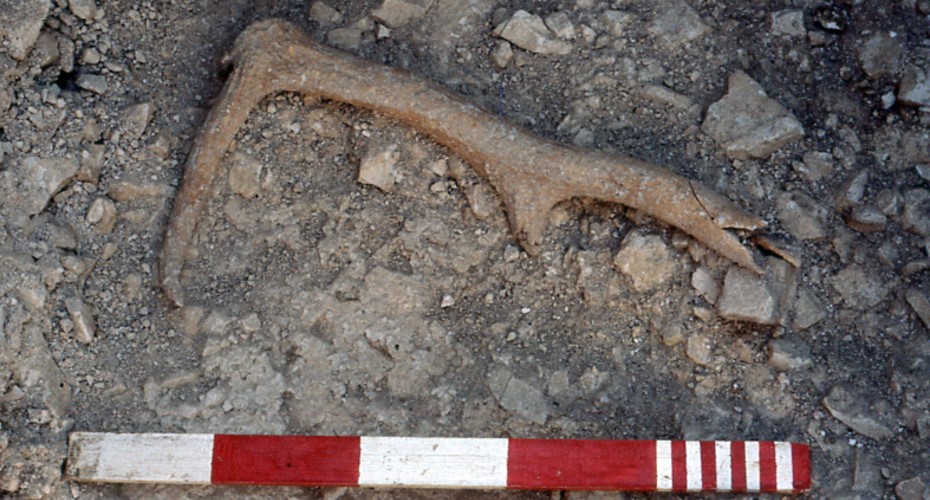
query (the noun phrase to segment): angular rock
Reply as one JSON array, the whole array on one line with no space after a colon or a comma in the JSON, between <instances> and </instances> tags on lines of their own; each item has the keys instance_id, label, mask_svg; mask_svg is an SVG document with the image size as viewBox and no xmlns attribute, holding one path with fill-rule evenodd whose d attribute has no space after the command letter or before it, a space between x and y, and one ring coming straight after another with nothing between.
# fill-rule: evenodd
<instances>
[{"instance_id":1,"label":"angular rock","mask_svg":"<svg viewBox=\"0 0 930 500\"><path fill-rule=\"evenodd\" d=\"M686 354L691 361L699 365L707 367L712 367L715 363L712 351L712 345L710 340L707 336L698 334L688 337L685 349Z\"/></svg>"},{"instance_id":2,"label":"angular rock","mask_svg":"<svg viewBox=\"0 0 930 500\"><path fill-rule=\"evenodd\" d=\"M68 0L69 10L77 17L85 21L92 21L96 19L98 13L97 6L94 0Z\"/></svg>"},{"instance_id":3,"label":"angular rock","mask_svg":"<svg viewBox=\"0 0 930 500\"><path fill-rule=\"evenodd\" d=\"M544 425L548 417L549 408L543 393L540 389L513 376L507 383L499 400L500 406L505 409L539 425Z\"/></svg>"},{"instance_id":4,"label":"angular rock","mask_svg":"<svg viewBox=\"0 0 930 500\"><path fill-rule=\"evenodd\" d=\"M117 211L114 203L106 198L98 198L93 201L88 209L85 220L89 224L96 227L97 231L101 234L109 234L114 227L117 220Z\"/></svg>"},{"instance_id":5,"label":"angular rock","mask_svg":"<svg viewBox=\"0 0 930 500\"><path fill-rule=\"evenodd\" d=\"M490 58L495 65L500 68L504 68L508 66L513 57L513 51L510 43L506 41L502 40L497 42L490 54Z\"/></svg>"},{"instance_id":6,"label":"angular rock","mask_svg":"<svg viewBox=\"0 0 930 500\"><path fill-rule=\"evenodd\" d=\"M825 152L820 152L812 151L804 154L802 159L803 163L793 165L796 170L810 181L817 182L831 174L835 167L834 160L832 154Z\"/></svg>"},{"instance_id":7,"label":"angular rock","mask_svg":"<svg viewBox=\"0 0 930 500\"><path fill-rule=\"evenodd\" d=\"M18 183L16 199L6 200L2 203L16 204L13 208L29 216L37 214L43 210L54 195L62 189L71 181L78 169L78 163L75 159L61 158L47 158L27 157L14 167L14 176Z\"/></svg>"},{"instance_id":8,"label":"angular rock","mask_svg":"<svg viewBox=\"0 0 930 500\"><path fill-rule=\"evenodd\" d=\"M310 12L310 17L312 20L324 25L338 25L342 20L342 14L337 10L330 6L326 3L321 1L316 1L311 5Z\"/></svg>"},{"instance_id":9,"label":"angular rock","mask_svg":"<svg viewBox=\"0 0 930 500\"><path fill-rule=\"evenodd\" d=\"M616 254L613 260L613 265L633 281L633 287L640 292L650 291L667 282L677 272L677 262L672 257L665 243L660 236L645 234L637 231L631 233L623 240L620 251Z\"/></svg>"},{"instance_id":10,"label":"angular rock","mask_svg":"<svg viewBox=\"0 0 930 500\"><path fill-rule=\"evenodd\" d=\"M884 230L887 222L887 217L876 207L872 205L861 205L854 208L851 212L847 221L849 226L854 230L865 233L872 232L878 232Z\"/></svg>"},{"instance_id":11,"label":"angular rock","mask_svg":"<svg viewBox=\"0 0 930 500\"><path fill-rule=\"evenodd\" d=\"M905 230L909 231L924 237L930 236L930 190L922 189L912 189L905 192L904 199L903 210L901 216L901 223Z\"/></svg>"},{"instance_id":12,"label":"angular rock","mask_svg":"<svg viewBox=\"0 0 930 500\"><path fill-rule=\"evenodd\" d=\"M723 318L738 321L746 321L760 324L771 325L777 322L777 299L762 277L748 270L734 266L729 269L725 278L722 294L717 303L718 311Z\"/></svg>"},{"instance_id":13,"label":"angular rock","mask_svg":"<svg viewBox=\"0 0 930 500\"><path fill-rule=\"evenodd\" d=\"M96 185L99 181L100 172L103 165L107 146L99 144L86 144L81 152L80 166L75 176L78 181L90 183Z\"/></svg>"},{"instance_id":14,"label":"angular rock","mask_svg":"<svg viewBox=\"0 0 930 500\"><path fill-rule=\"evenodd\" d=\"M827 215L827 210L805 194L799 192L781 193L776 200L777 217L782 226L797 240L819 240L827 237L824 221Z\"/></svg>"},{"instance_id":15,"label":"angular rock","mask_svg":"<svg viewBox=\"0 0 930 500\"><path fill-rule=\"evenodd\" d=\"M27 57L38 38L42 27L49 12L50 4L49 0L0 0L0 49L14 59L23 60Z\"/></svg>"},{"instance_id":16,"label":"angular rock","mask_svg":"<svg viewBox=\"0 0 930 500\"><path fill-rule=\"evenodd\" d=\"M793 327L799 330L804 330L813 326L822 320L826 318L826 309L824 305L813 293L803 287L798 292L797 298L794 305L794 314Z\"/></svg>"},{"instance_id":17,"label":"angular rock","mask_svg":"<svg viewBox=\"0 0 930 500\"><path fill-rule=\"evenodd\" d=\"M650 84L643 87L641 93L642 97L656 103L671 106L678 109L687 110L692 106L693 102L690 98L674 91L663 85Z\"/></svg>"},{"instance_id":18,"label":"angular rock","mask_svg":"<svg viewBox=\"0 0 930 500\"><path fill-rule=\"evenodd\" d=\"M905 296L906 300L921 320L927 329L930 330L930 301L916 289L909 289Z\"/></svg>"},{"instance_id":19,"label":"angular rock","mask_svg":"<svg viewBox=\"0 0 930 500\"><path fill-rule=\"evenodd\" d=\"M770 21L772 32L777 35L791 37L803 37L807 34L804 24L804 14L803 10L788 9L770 13Z\"/></svg>"},{"instance_id":20,"label":"angular rock","mask_svg":"<svg viewBox=\"0 0 930 500\"><path fill-rule=\"evenodd\" d=\"M757 158L765 159L781 146L800 139L804 134L804 128L794 115L780 104L767 96L761 86L742 71L737 71L730 75L728 82L728 93L721 99L710 106L701 129L721 144L729 157L739 159Z\"/></svg>"},{"instance_id":21,"label":"angular rock","mask_svg":"<svg viewBox=\"0 0 930 500\"><path fill-rule=\"evenodd\" d=\"M545 18L545 24L555 35L564 40L570 40L574 39L576 34L574 25L568 15L565 11L557 11Z\"/></svg>"},{"instance_id":22,"label":"angular rock","mask_svg":"<svg viewBox=\"0 0 930 500\"><path fill-rule=\"evenodd\" d=\"M108 89L108 84L104 76L96 74L84 73L79 76L76 83L79 88L101 95L105 94Z\"/></svg>"},{"instance_id":23,"label":"angular rock","mask_svg":"<svg viewBox=\"0 0 930 500\"><path fill-rule=\"evenodd\" d=\"M850 177L843 183L836 197L836 205L838 209L844 209L859 204L863 199L869 178L869 169L863 169Z\"/></svg>"},{"instance_id":24,"label":"angular rock","mask_svg":"<svg viewBox=\"0 0 930 500\"><path fill-rule=\"evenodd\" d=\"M856 398L850 391L841 386L835 386L823 400L823 404L833 416L858 433L876 440L887 439L893 437L894 433L891 428L879 421L877 416L868 409L866 402Z\"/></svg>"},{"instance_id":25,"label":"angular rock","mask_svg":"<svg viewBox=\"0 0 930 500\"><path fill-rule=\"evenodd\" d=\"M600 22L608 33L614 36L621 36L624 34L626 27L634 20L634 15L628 12L613 10L606 10L598 18Z\"/></svg>"},{"instance_id":26,"label":"angular rock","mask_svg":"<svg viewBox=\"0 0 930 500\"><path fill-rule=\"evenodd\" d=\"M845 303L850 307L861 310L875 307L884 300L888 292L884 283L857 265L851 265L837 273L831 281L833 287L842 297Z\"/></svg>"},{"instance_id":27,"label":"angular rock","mask_svg":"<svg viewBox=\"0 0 930 500\"><path fill-rule=\"evenodd\" d=\"M236 153L233 157L229 170L228 183L231 191L244 198L253 198L259 194L261 190L261 175L263 166L261 162L250 156L240 153Z\"/></svg>"},{"instance_id":28,"label":"angular rock","mask_svg":"<svg viewBox=\"0 0 930 500\"><path fill-rule=\"evenodd\" d=\"M800 342L793 341L785 339L777 339L769 342L769 356L768 365L779 371L791 371L805 368L810 366L813 363L809 346Z\"/></svg>"},{"instance_id":29,"label":"angular rock","mask_svg":"<svg viewBox=\"0 0 930 500\"><path fill-rule=\"evenodd\" d=\"M544 55L565 55L571 52L572 48L570 43L556 39L544 22L538 15L531 14L523 10L517 10L510 19L502 23L494 30L494 34L525 50Z\"/></svg>"},{"instance_id":30,"label":"angular rock","mask_svg":"<svg viewBox=\"0 0 930 500\"><path fill-rule=\"evenodd\" d=\"M861 45L858 53L860 64L864 72L872 79L876 79L886 75L894 75L900 72L903 49L899 41L891 36L886 32L877 32Z\"/></svg>"},{"instance_id":31,"label":"angular rock","mask_svg":"<svg viewBox=\"0 0 930 500\"><path fill-rule=\"evenodd\" d=\"M716 303L720 292L720 287L715 277L705 267L701 267L696 269L692 275L691 282L692 287L697 291L710 303Z\"/></svg>"},{"instance_id":32,"label":"angular rock","mask_svg":"<svg viewBox=\"0 0 930 500\"><path fill-rule=\"evenodd\" d=\"M361 183L374 186L385 192L389 192L393 189L395 181L395 175L394 168L399 158L399 154L397 151L397 145L392 144L382 148L369 150L368 155L363 159L359 170L358 181Z\"/></svg>"},{"instance_id":33,"label":"angular rock","mask_svg":"<svg viewBox=\"0 0 930 500\"><path fill-rule=\"evenodd\" d=\"M901 481L894 487L895 495L901 500L924 500L930 497L930 491L928 491L926 485L919 476L916 476L911 478Z\"/></svg>"},{"instance_id":34,"label":"angular rock","mask_svg":"<svg viewBox=\"0 0 930 500\"><path fill-rule=\"evenodd\" d=\"M648 33L657 39L666 49L676 49L682 45L695 40L708 33L710 29L696 12L684 0L661 0L656 3L655 11L656 16L647 28Z\"/></svg>"},{"instance_id":35,"label":"angular rock","mask_svg":"<svg viewBox=\"0 0 930 500\"><path fill-rule=\"evenodd\" d=\"M141 137L152 118L154 113L154 107L151 101L130 106L124 109L121 119L121 124L129 139L136 139Z\"/></svg>"},{"instance_id":36,"label":"angular rock","mask_svg":"<svg viewBox=\"0 0 930 500\"><path fill-rule=\"evenodd\" d=\"M356 28L337 28L328 32L326 36L327 43L332 46L346 51L353 52L358 51L361 45L362 35L362 31Z\"/></svg>"},{"instance_id":37,"label":"angular rock","mask_svg":"<svg viewBox=\"0 0 930 500\"><path fill-rule=\"evenodd\" d=\"M905 71L898 90L897 96L897 100L902 103L907 105L927 107L930 106L930 73L923 69L915 66L911 66Z\"/></svg>"},{"instance_id":38,"label":"angular rock","mask_svg":"<svg viewBox=\"0 0 930 500\"><path fill-rule=\"evenodd\" d=\"M372 17L391 28L397 28L402 26L413 20L421 18L428 11L434 0L384 0L379 8L372 11Z\"/></svg>"},{"instance_id":39,"label":"angular rock","mask_svg":"<svg viewBox=\"0 0 930 500\"><path fill-rule=\"evenodd\" d=\"M65 301L66 308L74 325L74 339L84 344L88 344L92 343L95 335L96 327L95 319L91 310L81 298L70 298Z\"/></svg>"}]
</instances>

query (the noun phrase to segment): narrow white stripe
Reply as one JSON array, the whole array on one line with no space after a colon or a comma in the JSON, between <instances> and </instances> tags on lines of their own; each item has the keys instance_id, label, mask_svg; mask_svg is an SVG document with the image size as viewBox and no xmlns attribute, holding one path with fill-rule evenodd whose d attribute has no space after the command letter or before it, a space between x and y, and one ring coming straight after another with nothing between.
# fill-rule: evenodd
<instances>
[{"instance_id":1,"label":"narrow white stripe","mask_svg":"<svg viewBox=\"0 0 930 500\"><path fill-rule=\"evenodd\" d=\"M209 484L211 477L213 442L213 434L128 434L106 433L73 433L71 439L72 459L76 463L69 463L69 474L78 479L105 482L153 482L166 483Z\"/></svg>"},{"instance_id":2,"label":"narrow white stripe","mask_svg":"<svg viewBox=\"0 0 930 500\"><path fill-rule=\"evenodd\" d=\"M747 491L751 492L760 490L760 454L759 443L756 441L747 441L745 444L745 457L746 483Z\"/></svg>"},{"instance_id":3,"label":"narrow white stripe","mask_svg":"<svg viewBox=\"0 0 930 500\"><path fill-rule=\"evenodd\" d=\"M502 488L507 486L508 439L432 438L377 437L360 437L359 486L386 486L399 485L423 487L451 487Z\"/></svg>"},{"instance_id":4,"label":"narrow white stripe","mask_svg":"<svg viewBox=\"0 0 930 500\"><path fill-rule=\"evenodd\" d=\"M716 489L719 491L730 491L732 487L731 447L731 441L715 441Z\"/></svg>"},{"instance_id":5,"label":"narrow white stripe","mask_svg":"<svg viewBox=\"0 0 930 500\"><path fill-rule=\"evenodd\" d=\"M791 443L785 442L775 442L775 449L776 471L776 490L783 492L789 492L794 489L793 482L794 482L793 473L793 457Z\"/></svg>"},{"instance_id":6,"label":"narrow white stripe","mask_svg":"<svg viewBox=\"0 0 930 500\"><path fill-rule=\"evenodd\" d=\"M656 462L657 484L657 490L662 491L670 491L673 485L672 476L672 452L671 441L665 440L658 440L656 443Z\"/></svg>"},{"instance_id":7,"label":"narrow white stripe","mask_svg":"<svg viewBox=\"0 0 930 500\"><path fill-rule=\"evenodd\" d=\"M686 475L687 489L690 491L700 491L702 488L702 469L700 443L697 441L686 441Z\"/></svg>"}]
</instances>

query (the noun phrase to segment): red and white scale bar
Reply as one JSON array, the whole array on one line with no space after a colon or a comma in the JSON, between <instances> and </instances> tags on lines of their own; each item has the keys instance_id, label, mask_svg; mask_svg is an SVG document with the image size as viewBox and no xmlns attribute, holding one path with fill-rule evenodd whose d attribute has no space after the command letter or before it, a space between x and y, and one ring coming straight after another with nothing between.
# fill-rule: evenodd
<instances>
[{"instance_id":1,"label":"red and white scale bar","mask_svg":"<svg viewBox=\"0 0 930 500\"><path fill-rule=\"evenodd\" d=\"M764 441L651 441L378 437L340 437L180 434L71 433L66 474L74 481L214 484L511 489L669 491L768 492L796 493L810 488L810 450L805 444Z\"/></svg>"}]
</instances>

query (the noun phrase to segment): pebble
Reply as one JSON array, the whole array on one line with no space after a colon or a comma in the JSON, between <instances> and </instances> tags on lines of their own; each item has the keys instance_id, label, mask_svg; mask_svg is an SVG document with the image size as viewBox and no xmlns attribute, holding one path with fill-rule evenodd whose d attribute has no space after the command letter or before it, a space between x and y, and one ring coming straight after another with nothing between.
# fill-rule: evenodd
<instances>
[{"instance_id":1,"label":"pebble","mask_svg":"<svg viewBox=\"0 0 930 500\"><path fill-rule=\"evenodd\" d=\"M794 164L793 167L808 180L812 182L817 182L826 177L832 174L835 167L835 163L831 153L825 152L809 151L803 155L802 162Z\"/></svg>"},{"instance_id":2,"label":"pebble","mask_svg":"<svg viewBox=\"0 0 930 500\"><path fill-rule=\"evenodd\" d=\"M926 328L930 331L930 301L921 293L917 290L912 288L906 292L905 297L907 302L915 312L921 320Z\"/></svg>"},{"instance_id":3,"label":"pebble","mask_svg":"<svg viewBox=\"0 0 930 500\"><path fill-rule=\"evenodd\" d=\"M913 476L915 477L900 481L895 487L894 491L899 500L923 500L927 499L930 493L922 479L918 476Z\"/></svg>"},{"instance_id":4,"label":"pebble","mask_svg":"<svg viewBox=\"0 0 930 500\"><path fill-rule=\"evenodd\" d=\"M101 169L103 165L106 150L106 146L101 144L86 144L81 151L79 168L74 177L79 181L96 185L98 183Z\"/></svg>"},{"instance_id":5,"label":"pebble","mask_svg":"<svg viewBox=\"0 0 930 500\"><path fill-rule=\"evenodd\" d=\"M822 302L810 291L802 287L798 292L794 305L794 310L793 327L799 330L805 330L815 325L826 318L826 311Z\"/></svg>"},{"instance_id":6,"label":"pebble","mask_svg":"<svg viewBox=\"0 0 930 500\"><path fill-rule=\"evenodd\" d=\"M903 49L897 38L893 38L886 32L876 32L860 46L858 55L861 67L868 77L872 79L877 79L887 75L895 75L901 71L901 60L904 53Z\"/></svg>"},{"instance_id":7,"label":"pebble","mask_svg":"<svg viewBox=\"0 0 930 500\"><path fill-rule=\"evenodd\" d=\"M618 37L623 35L629 24L633 21L634 17L632 13L616 10L607 10L600 14L598 19L606 31L611 35Z\"/></svg>"},{"instance_id":8,"label":"pebble","mask_svg":"<svg viewBox=\"0 0 930 500\"><path fill-rule=\"evenodd\" d=\"M656 103L673 107L678 109L685 110L690 109L694 102L688 97L674 91L663 85L650 84L644 86L641 92L641 96L646 99Z\"/></svg>"},{"instance_id":9,"label":"pebble","mask_svg":"<svg viewBox=\"0 0 930 500\"><path fill-rule=\"evenodd\" d=\"M887 221L887 217L875 205L863 205L857 206L851 211L847 221L848 225L854 230L865 233L884 231Z\"/></svg>"},{"instance_id":10,"label":"pebble","mask_svg":"<svg viewBox=\"0 0 930 500\"><path fill-rule=\"evenodd\" d=\"M413 20L421 18L428 10L432 4L434 0L384 0L380 7L372 11L372 17L391 28L397 28L402 26Z\"/></svg>"},{"instance_id":11,"label":"pebble","mask_svg":"<svg viewBox=\"0 0 930 500\"><path fill-rule=\"evenodd\" d=\"M712 352L712 344L710 339L706 335L697 334L688 337L685 348L686 355L696 364L707 367L711 367L715 364Z\"/></svg>"},{"instance_id":12,"label":"pebble","mask_svg":"<svg viewBox=\"0 0 930 500\"><path fill-rule=\"evenodd\" d=\"M710 271L703 267L698 267L693 273L691 279L691 286L706 299L709 303L714 304L718 299L720 291L720 287L716 278L712 275Z\"/></svg>"},{"instance_id":13,"label":"pebble","mask_svg":"<svg viewBox=\"0 0 930 500\"><path fill-rule=\"evenodd\" d=\"M262 323L257 313L252 312L240 321L240 326L243 332L249 334L255 333L262 329Z\"/></svg>"},{"instance_id":14,"label":"pebble","mask_svg":"<svg viewBox=\"0 0 930 500\"><path fill-rule=\"evenodd\" d=\"M495 35L506 40L523 49L535 53L545 55L565 55L571 52L573 46L565 41L556 39L553 33L539 16L523 10L517 10L511 18L497 26L494 31Z\"/></svg>"},{"instance_id":15,"label":"pebble","mask_svg":"<svg viewBox=\"0 0 930 500\"><path fill-rule=\"evenodd\" d=\"M512 377L507 383L499 399L500 406L506 410L516 414L536 424L543 425L548 418L549 410L544 394L540 389L516 377Z\"/></svg>"},{"instance_id":16,"label":"pebble","mask_svg":"<svg viewBox=\"0 0 930 500\"><path fill-rule=\"evenodd\" d=\"M813 362L809 346L803 343L786 339L775 339L769 343L769 355L768 364L777 371L792 371L802 369L811 366Z\"/></svg>"},{"instance_id":17,"label":"pebble","mask_svg":"<svg viewBox=\"0 0 930 500\"><path fill-rule=\"evenodd\" d=\"M362 31L355 28L337 28L328 32L326 36L327 43L332 46L340 49L352 52L357 51L361 45Z\"/></svg>"},{"instance_id":18,"label":"pebble","mask_svg":"<svg viewBox=\"0 0 930 500\"><path fill-rule=\"evenodd\" d=\"M902 197L898 192L890 189L884 189L877 194L875 198L875 202L880 211L887 216L894 217L898 215L900 211L902 203Z\"/></svg>"},{"instance_id":19,"label":"pebble","mask_svg":"<svg viewBox=\"0 0 930 500\"><path fill-rule=\"evenodd\" d=\"M236 153L233 157L229 170L228 179L228 184L231 191L244 198L254 198L261 192L261 177L263 166L261 162L251 156L241 153Z\"/></svg>"},{"instance_id":20,"label":"pebble","mask_svg":"<svg viewBox=\"0 0 930 500\"><path fill-rule=\"evenodd\" d=\"M727 94L709 107L701 129L723 146L727 155L732 158L739 159L757 158L762 159L768 158L774 151L786 144L799 140L804 134L803 127L796 117L777 102L767 96L761 86L742 71L737 71L729 76Z\"/></svg>"},{"instance_id":21,"label":"pebble","mask_svg":"<svg viewBox=\"0 0 930 500\"><path fill-rule=\"evenodd\" d=\"M870 175L868 169L863 169L852 176L845 182L841 186L839 192L836 197L836 202L837 208L841 210L859 204L863 199Z\"/></svg>"},{"instance_id":22,"label":"pebble","mask_svg":"<svg viewBox=\"0 0 930 500\"><path fill-rule=\"evenodd\" d=\"M382 191L389 192L393 190L395 181L395 173L394 169L399 157L396 144L391 144L381 148L374 148L370 149L367 155L362 161L359 171L358 178L358 182L376 187Z\"/></svg>"},{"instance_id":23,"label":"pebble","mask_svg":"<svg viewBox=\"0 0 930 500\"><path fill-rule=\"evenodd\" d=\"M576 35L576 30L568 14L564 11L557 11L546 17L544 21L546 25L555 35L564 40L573 40Z\"/></svg>"},{"instance_id":24,"label":"pebble","mask_svg":"<svg viewBox=\"0 0 930 500\"><path fill-rule=\"evenodd\" d=\"M710 31L709 27L694 10L683 0L661 0L656 3L655 17L647 29L648 33L655 38L667 49L676 49L685 44L698 39Z\"/></svg>"},{"instance_id":25,"label":"pebble","mask_svg":"<svg viewBox=\"0 0 930 500\"><path fill-rule=\"evenodd\" d=\"M804 12L801 10L790 9L773 12L770 15L770 23L772 31L776 35L790 37L803 37L807 34L804 24Z\"/></svg>"},{"instance_id":26,"label":"pebble","mask_svg":"<svg viewBox=\"0 0 930 500\"><path fill-rule=\"evenodd\" d=\"M95 20L98 14L97 6L94 0L68 0L68 5L71 12L77 17L85 21L91 21Z\"/></svg>"},{"instance_id":27,"label":"pebble","mask_svg":"<svg viewBox=\"0 0 930 500\"><path fill-rule=\"evenodd\" d=\"M128 139L136 139L141 137L152 118L154 113L154 107L151 101L130 106L124 109L121 118L121 125Z\"/></svg>"},{"instance_id":28,"label":"pebble","mask_svg":"<svg viewBox=\"0 0 930 500\"><path fill-rule=\"evenodd\" d=\"M78 163L75 159L61 158L41 158L29 156L14 166L14 177L19 183L16 194L13 199L9 200L10 206L30 216L40 213L48 204L53 196L65 187L75 175L78 169Z\"/></svg>"},{"instance_id":29,"label":"pebble","mask_svg":"<svg viewBox=\"0 0 930 500\"><path fill-rule=\"evenodd\" d=\"M84 73L79 76L76 82L77 86L82 89L101 95L105 94L108 89L108 84L105 77L98 74Z\"/></svg>"},{"instance_id":30,"label":"pebble","mask_svg":"<svg viewBox=\"0 0 930 500\"><path fill-rule=\"evenodd\" d=\"M720 315L725 319L750 322L768 325L775 324L777 317L777 300L763 278L751 271L733 265L728 271L724 280L723 291L717 304Z\"/></svg>"},{"instance_id":31,"label":"pebble","mask_svg":"<svg viewBox=\"0 0 930 500\"><path fill-rule=\"evenodd\" d=\"M88 209L85 220L90 225L94 226L99 233L104 235L110 233L114 227L117 220L117 214L115 204L107 198L100 197L94 200Z\"/></svg>"},{"instance_id":32,"label":"pebble","mask_svg":"<svg viewBox=\"0 0 930 500\"><path fill-rule=\"evenodd\" d=\"M634 289L640 292L653 290L670 280L677 270L677 261L673 259L666 244L660 236L634 231L625 237L618 252L613 259L613 265L632 280Z\"/></svg>"},{"instance_id":33,"label":"pebble","mask_svg":"<svg viewBox=\"0 0 930 500\"><path fill-rule=\"evenodd\" d=\"M847 306L861 310L873 308L883 301L888 293L888 289L883 282L857 265L851 265L838 272L831 281L832 286L842 297Z\"/></svg>"},{"instance_id":34,"label":"pebble","mask_svg":"<svg viewBox=\"0 0 930 500\"><path fill-rule=\"evenodd\" d=\"M835 386L823 400L824 405L833 417L858 433L876 440L887 439L894 436L894 432L887 426L879 421L876 415L871 414L864 399L857 398L848 390L841 386Z\"/></svg>"},{"instance_id":35,"label":"pebble","mask_svg":"<svg viewBox=\"0 0 930 500\"><path fill-rule=\"evenodd\" d=\"M24 60L28 55L36 42L49 11L50 4L49 0L33 0L17 1L5 1L0 6L0 50L7 52L9 56L17 60Z\"/></svg>"},{"instance_id":36,"label":"pebble","mask_svg":"<svg viewBox=\"0 0 930 500\"><path fill-rule=\"evenodd\" d=\"M157 183L150 183L138 182L130 180L112 182L107 191L107 195L116 202L129 202L147 198L167 197L171 195L173 191L171 187L165 184Z\"/></svg>"},{"instance_id":37,"label":"pebble","mask_svg":"<svg viewBox=\"0 0 930 500\"><path fill-rule=\"evenodd\" d=\"M82 299L74 297L65 300L65 305L73 324L74 337L79 343L88 344L92 343L95 335L96 325L93 314L90 309Z\"/></svg>"},{"instance_id":38,"label":"pebble","mask_svg":"<svg viewBox=\"0 0 930 500\"><path fill-rule=\"evenodd\" d=\"M930 236L930 190L922 189L912 189L905 192L903 203L903 210L901 216L901 223L904 229L911 232L924 237Z\"/></svg>"},{"instance_id":39,"label":"pebble","mask_svg":"<svg viewBox=\"0 0 930 500\"><path fill-rule=\"evenodd\" d=\"M916 66L910 66L904 73L897 94L897 100L902 103L908 105L926 107L930 107L930 73L923 69Z\"/></svg>"},{"instance_id":40,"label":"pebble","mask_svg":"<svg viewBox=\"0 0 930 500\"><path fill-rule=\"evenodd\" d=\"M312 4L310 10L310 19L322 25L338 25L342 20L342 14L337 10L322 1L317 1Z\"/></svg>"},{"instance_id":41,"label":"pebble","mask_svg":"<svg viewBox=\"0 0 930 500\"><path fill-rule=\"evenodd\" d=\"M777 217L782 226L797 240L817 240L826 238L827 233L823 223L827 215L827 210L805 194L799 192L781 193L776 200Z\"/></svg>"},{"instance_id":42,"label":"pebble","mask_svg":"<svg viewBox=\"0 0 930 500\"><path fill-rule=\"evenodd\" d=\"M495 45L490 54L491 61L498 67L503 69L508 66L513 57L513 51L510 43L501 39Z\"/></svg>"}]
</instances>

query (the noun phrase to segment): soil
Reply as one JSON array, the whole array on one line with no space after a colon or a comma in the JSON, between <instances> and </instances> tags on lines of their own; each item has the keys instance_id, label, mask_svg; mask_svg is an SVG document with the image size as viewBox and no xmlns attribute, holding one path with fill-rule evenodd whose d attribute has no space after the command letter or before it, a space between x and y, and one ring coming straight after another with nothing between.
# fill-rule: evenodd
<instances>
[{"instance_id":1,"label":"soil","mask_svg":"<svg viewBox=\"0 0 930 500\"><path fill-rule=\"evenodd\" d=\"M930 20L925 2L687 0L708 30L695 39L670 47L654 29L664 3L641 0L432 1L423 13L389 30L373 14L382 0L329 1L342 17L335 22L311 19L311 2L101 2L93 19L78 18L81 2L52 2L30 55L21 61L0 54L0 197L6 198L0 235L0 403L0 495L27 498L425 497L602 498L585 492L472 492L74 484L61 477L68 431L241 433L410 436L793 440L812 444L815 498L929 498L930 464L930 210L920 193L930 188L930 112L895 98L911 71L930 61ZM295 23L316 39L439 83L544 137L590 149L627 154L661 165L711 187L769 222L768 232L800 259L798 268L754 246L777 310L772 320L732 317L721 303L737 267L677 230L620 206L574 200L555 207L541 255L523 252L489 183L431 139L376 113L287 92L265 98L239 133L208 202L183 278L189 302L179 310L163 297L153 269L187 154L226 75L220 59L239 33L254 21L278 17ZM727 94L728 76L742 70L803 125L804 135L759 158L735 158L702 127L708 108ZM493 29L520 9L544 17L563 10L577 30L570 55L542 55L518 47L502 68L489 55L502 42ZM16 217L16 209L38 198L15 178L33 157L81 164L37 213ZM358 182L360 165L373 154L393 148L390 182L380 187ZM669 254L647 270L629 270L619 252L644 240ZM794 34L775 30L772 13L801 12L803 23ZM116 207L111 231L88 213L98 198ZM610 33L601 13L612 9L633 14L620 33ZM662 85L686 99L669 104L642 91L645 85ZM95 327L92 338L83 338L75 300L87 306ZM876 226L858 222L853 212L874 208L886 218ZM884 32L892 41L870 52L863 47ZM106 89L88 90L86 75L102 76ZM585 41L582 24L598 35Z\"/></svg>"}]
</instances>

